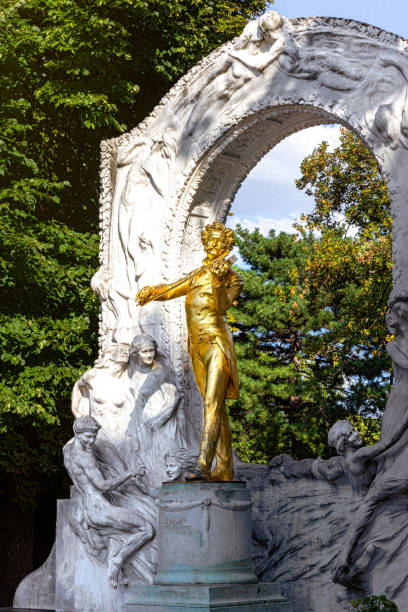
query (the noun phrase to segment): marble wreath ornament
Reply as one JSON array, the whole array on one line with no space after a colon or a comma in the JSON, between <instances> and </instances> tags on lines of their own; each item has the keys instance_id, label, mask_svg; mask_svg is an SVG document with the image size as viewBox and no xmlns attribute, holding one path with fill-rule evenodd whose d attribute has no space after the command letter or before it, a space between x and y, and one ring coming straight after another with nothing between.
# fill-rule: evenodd
<instances>
[{"instance_id":1,"label":"marble wreath ornament","mask_svg":"<svg viewBox=\"0 0 408 612\"><path fill-rule=\"evenodd\" d=\"M225 259L235 243L233 230L227 228L220 221L206 225L200 236L206 253L203 266L193 271L185 277L171 284L144 287L137 294L136 299L140 307L153 300L164 301L186 295L185 305L188 334L188 348L196 381L203 399L203 423L199 455L191 472L186 476L186 480L233 480L233 462L231 442L231 432L228 420L225 403L226 398L238 398L239 394L236 356L232 336L225 317L226 312L238 297L241 292L243 284L241 276L230 268L235 258ZM216 460L216 467L211 471L214 456Z\"/></svg>"}]
</instances>

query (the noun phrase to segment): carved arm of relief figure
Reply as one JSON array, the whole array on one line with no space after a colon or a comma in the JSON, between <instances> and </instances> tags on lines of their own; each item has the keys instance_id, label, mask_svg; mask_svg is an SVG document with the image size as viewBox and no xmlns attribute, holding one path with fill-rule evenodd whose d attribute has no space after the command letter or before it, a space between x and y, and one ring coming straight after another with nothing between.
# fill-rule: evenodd
<instances>
[{"instance_id":1,"label":"carved arm of relief figure","mask_svg":"<svg viewBox=\"0 0 408 612\"><path fill-rule=\"evenodd\" d=\"M180 400L179 392L174 384L167 382L163 382L158 390L157 389L144 408L141 417L142 424L154 431L160 430L169 420L172 417L176 410ZM157 409L156 404L160 407Z\"/></svg>"}]
</instances>

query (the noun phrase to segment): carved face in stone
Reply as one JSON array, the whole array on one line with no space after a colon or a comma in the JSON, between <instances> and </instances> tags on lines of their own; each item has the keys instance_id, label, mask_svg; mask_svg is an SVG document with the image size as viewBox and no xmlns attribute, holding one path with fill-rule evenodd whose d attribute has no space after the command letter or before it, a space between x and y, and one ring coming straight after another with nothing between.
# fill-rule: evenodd
<instances>
[{"instance_id":1,"label":"carved face in stone","mask_svg":"<svg viewBox=\"0 0 408 612\"><path fill-rule=\"evenodd\" d=\"M132 342L129 351L130 361L138 365L143 369L150 369L153 367L157 354L157 344L153 337L148 334L141 334L136 336Z\"/></svg>"},{"instance_id":2,"label":"carved face in stone","mask_svg":"<svg viewBox=\"0 0 408 612\"><path fill-rule=\"evenodd\" d=\"M82 448L87 451L91 449L95 443L97 435L97 431L91 430L81 431L75 433L75 436L79 441Z\"/></svg>"},{"instance_id":3,"label":"carved face in stone","mask_svg":"<svg viewBox=\"0 0 408 612\"><path fill-rule=\"evenodd\" d=\"M344 443L343 443L345 447L356 448L358 448L362 446L362 441L359 433L355 428L351 426L351 427L345 429L344 434Z\"/></svg>"},{"instance_id":4,"label":"carved face in stone","mask_svg":"<svg viewBox=\"0 0 408 612\"><path fill-rule=\"evenodd\" d=\"M225 244L225 240L223 232L219 231L212 231L208 236L204 246L207 255L207 259L210 261L218 257L223 254L226 249Z\"/></svg>"},{"instance_id":5,"label":"carved face in stone","mask_svg":"<svg viewBox=\"0 0 408 612\"><path fill-rule=\"evenodd\" d=\"M408 302L401 300L397 300L388 308L386 317L386 321L387 327L390 332L395 335L408 331Z\"/></svg>"},{"instance_id":6,"label":"carved face in stone","mask_svg":"<svg viewBox=\"0 0 408 612\"><path fill-rule=\"evenodd\" d=\"M180 476L183 470L181 463L177 461L175 457L167 456L165 462L165 469L167 477L172 481L177 480Z\"/></svg>"},{"instance_id":7,"label":"carved face in stone","mask_svg":"<svg viewBox=\"0 0 408 612\"><path fill-rule=\"evenodd\" d=\"M141 366L146 367L150 367L153 365L156 354L156 349L153 343L148 340L144 340L139 350L135 347L131 347L130 352L132 358L136 360Z\"/></svg>"},{"instance_id":8,"label":"carved face in stone","mask_svg":"<svg viewBox=\"0 0 408 612\"><path fill-rule=\"evenodd\" d=\"M351 422L346 420L336 421L329 431L328 438L329 445L335 448L339 455L344 455L346 448L356 449L361 447L363 443L359 433L353 426Z\"/></svg>"},{"instance_id":9,"label":"carved face in stone","mask_svg":"<svg viewBox=\"0 0 408 612\"><path fill-rule=\"evenodd\" d=\"M125 364L128 362L129 358L129 349L128 345L124 344L117 344L113 350L110 356L111 361L112 361L119 364Z\"/></svg>"},{"instance_id":10,"label":"carved face in stone","mask_svg":"<svg viewBox=\"0 0 408 612\"><path fill-rule=\"evenodd\" d=\"M276 31L281 29L283 24L283 20L282 16L278 13L274 11L270 11L262 15L259 19L259 27L265 39L273 42L276 38Z\"/></svg>"}]
</instances>

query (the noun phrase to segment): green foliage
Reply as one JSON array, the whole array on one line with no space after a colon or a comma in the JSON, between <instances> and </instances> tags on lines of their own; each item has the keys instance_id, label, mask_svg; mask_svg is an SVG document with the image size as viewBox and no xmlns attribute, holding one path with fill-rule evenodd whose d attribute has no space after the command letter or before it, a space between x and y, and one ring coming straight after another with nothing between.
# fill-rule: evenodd
<instances>
[{"instance_id":1,"label":"green foliage","mask_svg":"<svg viewBox=\"0 0 408 612\"><path fill-rule=\"evenodd\" d=\"M325 389L321 386L311 387L308 382L313 380L310 375L311 364L303 359L304 345L307 335L326 324L326 312L319 313L314 317L309 316L303 279L306 262L314 241L312 235L300 241L295 236L282 233L277 236L272 230L266 238L257 230L252 233L239 227L237 231L237 240L242 258L250 266L250 270L239 270L244 279L244 289L239 306L231 311L230 323L235 331L236 350L239 362L240 387L241 397L230 406L231 423L236 449L242 458L265 462L277 453L287 452L300 458L322 451L318 431L329 418L325 413Z\"/></svg>"},{"instance_id":2,"label":"green foliage","mask_svg":"<svg viewBox=\"0 0 408 612\"><path fill-rule=\"evenodd\" d=\"M266 9L266 0L171 0L0 0L0 265L1 269L0 340L0 469L5 490L25 505L34 504L39 490L61 480L61 446L71 435L70 395L73 382L93 362L97 345L97 302L89 288L89 281L97 266L97 236L99 172L99 142L134 126L148 114L173 83L205 55L240 32L249 18Z\"/></svg>"},{"instance_id":3,"label":"green foliage","mask_svg":"<svg viewBox=\"0 0 408 612\"><path fill-rule=\"evenodd\" d=\"M247 460L267 461L276 454L286 452L299 459L318 454L328 456L327 430L339 418L349 418L361 430L367 443L375 441L379 434L379 422L390 386L390 362L385 350L388 339L385 323L386 302L391 285L391 220L387 191L374 159L356 137L344 130L339 147L331 153L324 142L301 165L302 176L297 182L298 187L314 197L315 205L311 214L304 217L296 235L270 233L268 237L241 229L237 233L241 256L250 269L241 271L244 278L244 292L239 306L230 315L235 331L240 370L241 398L230 406L235 449Z\"/></svg>"},{"instance_id":4,"label":"green foliage","mask_svg":"<svg viewBox=\"0 0 408 612\"><path fill-rule=\"evenodd\" d=\"M354 600L350 601L353 607L361 612L398 612L398 609L395 603L387 599L385 595L378 596L372 596L364 599Z\"/></svg>"}]
</instances>

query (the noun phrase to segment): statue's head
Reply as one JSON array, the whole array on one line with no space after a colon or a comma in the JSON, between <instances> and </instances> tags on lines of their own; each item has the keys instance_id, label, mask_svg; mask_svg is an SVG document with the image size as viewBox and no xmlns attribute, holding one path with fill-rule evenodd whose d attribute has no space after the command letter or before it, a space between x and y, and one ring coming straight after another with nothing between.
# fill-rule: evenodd
<instances>
[{"instance_id":1,"label":"statue's head","mask_svg":"<svg viewBox=\"0 0 408 612\"><path fill-rule=\"evenodd\" d=\"M166 474L170 481L174 481L178 479L185 470L190 470L194 467L197 456L197 454L184 448L175 448L175 449L168 450L164 456Z\"/></svg>"},{"instance_id":2,"label":"statue's head","mask_svg":"<svg viewBox=\"0 0 408 612\"><path fill-rule=\"evenodd\" d=\"M157 353L157 343L153 337L148 334L140 334L134 338L130 345L129 352L130 358L144 367L152 367Z\"/></svg>"},{"instance_id":3,"label":"statue's head","mask_svg":"<svg viewBox=\"0 0 408 612\"><path fill-rule=\"evenodd\" d=\"M107 368L112 365L112 362L119 365L123 367L123 366L127 364L129 360L129 345L125 343L115 343L104 347L101 357L95 361L94 368Z\"/></svg>"},{"instance_id":4,"label":"statue's head","mask_svg":"<svg viewBox=\"0 0 408 612\"><path fill-rule=\"evenodd\" d=\"M347 447L356 449L362 446L362 441L359 432L354 427L350 421L346 420L339 420L331 427L328 433L328 442L329 446L333 447L339 455L343 455Z\"/></svg>"},{"instance_id":5,"label":"statue's head","mask_svg":"<svg viewBox=\"0 0 408 612\"><path fill-rule=\"evenodd\" d=\"M268 11L259 17L258 22L258 26L265 38L267 38L273 33L277 30L282 28L283 24L283 18L281 14L276 11Z\"/></svg>"},{"instance_id":6,"label":"statue's head","mask_svg":"<svg viewBox=\"0 0 408 612\"><path fill-rule=\"evenodd\" d=\"M129 360L129 345L124 343L116 343L110 347L109 356L110 360L116 363L121 364L126 364Z\"/></svg>"},{"instance_id":7,"label":"statue's head","mask_svg":"<svg viewBox=\"0 0 408 612\"><path fill-rule=\"evenodd\" d=\"M87 415L76 418L73 425L73 429L75 436L79 441L81 445L84 449L90 449L94 444L99 430L101 426L91 415Z\"/></svg>"},{"instance_id":8,"label":"statue's head","mask_svg":"<svg viewBox=\"0 0 408 612\"><path fill-rule=\"evenodd\" d=\"M233 230L227 227L223 224L219 222L214 222L207 225L201 233L201 239L206 253L213 259L232 249L235 243L234 234Z\"/></svg>"},{"instance_id":9,"label":"statue's head","mask_svg":"<svg viewBox=\"0 0 408 612\"><path fill-rule=\"evenodd\" d=\"M386 319L387 328L391 333L396 335L408 329L408 295L402 294L397 294L389 298Z\"/></svg>"}]
</instances>

